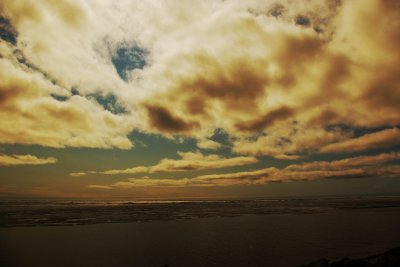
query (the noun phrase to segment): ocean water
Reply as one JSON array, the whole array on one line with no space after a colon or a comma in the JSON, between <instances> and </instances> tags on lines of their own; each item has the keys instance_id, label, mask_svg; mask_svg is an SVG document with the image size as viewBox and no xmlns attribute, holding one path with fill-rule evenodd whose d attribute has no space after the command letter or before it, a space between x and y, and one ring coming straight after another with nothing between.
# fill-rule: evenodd
<instances>
[{"instance_id":1,"label":"ocean water","mask_svg":"<svg viewBox=\"0 0 400 267\"><path fill-rule=\"evenodd\" d=\"M298 266L322 258L362 257L382 252L393 247L400 246L400 197L342 197L336 198L277 199L210 201L138 201L116 200L111 201L95 200L88 201L78 200L51 200L3 199L0 203L0 267L48 266L104 267L153 266L269 266L273 267Z\"/></svg>"}]
</instances>

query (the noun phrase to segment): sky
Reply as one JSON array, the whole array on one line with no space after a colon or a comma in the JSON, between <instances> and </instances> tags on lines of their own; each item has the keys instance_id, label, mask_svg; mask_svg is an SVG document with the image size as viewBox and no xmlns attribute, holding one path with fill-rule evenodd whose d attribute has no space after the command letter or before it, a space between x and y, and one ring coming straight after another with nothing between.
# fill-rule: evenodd
<instances>
[{"instance_id":1,"label":"sky","mask_svg":"<svg viewBox=\"0 0 400 267\"><path fill-rule=\"evenodd\" d=\"M0 197L110 198L119 197L160 199L165 198L233 198L359 194L400 194L400 2L388 0L246 0L148 0L96 0L1 0L0 5Z\"/></svg>"}]
</instances>

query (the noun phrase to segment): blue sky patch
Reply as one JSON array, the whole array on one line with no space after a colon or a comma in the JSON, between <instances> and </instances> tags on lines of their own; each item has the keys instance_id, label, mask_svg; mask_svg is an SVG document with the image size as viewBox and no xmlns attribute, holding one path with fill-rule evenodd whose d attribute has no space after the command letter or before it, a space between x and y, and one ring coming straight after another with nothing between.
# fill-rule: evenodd
<instances>
[{"instance_id":1,"label":"blue sky patch","mask_svg":"<svg viewBox=\"0 0 400 267\"><path fill-rule=\"evenodd\" d=\"M14 45L16 45L17 41L17 33L12 25L8 19L1 16L0 17L0 39L1 39Z\"/></svg>"},{"instance_id":2,"label":"blue sky patch","mask_svg":"<svg viewBox=\"0 0 400 267\"><path fill-rule=\"evenodd\" d=\"M146 56L149 54L146 50L136 45L130 47L124 46L119 47L115 52L115 53L112 57L112 62L118 74L124 81L128 81L128 72L137 69L143 69L146 64Z\"/></svg>"},{"instance_id":3,"label":"blue sky patch","mask_svg":"<svg viewBox=\"0 0 400 267\"><path fill-rule=\"evenodd\" d=\"M125 113L127 112L125 108L119 103L118 102L117 97L113 94L101 95L103 94L97 93L93 93L86 96L89 97L94 98L99 104L103 106L104 109L109 111L114 114L118 114Z\"/></svg>"}]
</instances>

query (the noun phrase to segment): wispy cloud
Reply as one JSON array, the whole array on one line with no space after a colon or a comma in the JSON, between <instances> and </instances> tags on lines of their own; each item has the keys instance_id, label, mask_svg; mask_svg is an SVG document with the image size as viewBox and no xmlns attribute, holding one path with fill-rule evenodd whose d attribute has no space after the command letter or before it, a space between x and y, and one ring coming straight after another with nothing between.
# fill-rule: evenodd
<instances>
[{"instance_id":1,"label":"wispy cloud","mask_svg":"<svg viewBox=\"0 0 400 267\"><path fill-rule=\"evenodd\" d=\"M400 129L396 128L392 128L390 129L386 129L381 131L363 135L357 138L350 139L335 143L327 145L321 148L319 152L327 153L346 152L361 151L381 147L385 147L398 144L400 143Z\"/></svg>"},{"instance_id":2,"label":"wispy cloud","mask_svg":"<svg viewBox=\"0 0 400 267\"><path fill-rule=\"evenodd\" d=\"M378 166L386 162L400 159L400 153L383 153L378 155L370 156L362 156L350 158L345 158L345 159L328 162L329 161L317 161L290 165L284 169L291 170L301 171L314 170L335 170L352 167L357 167L368 166L373 165Z\"/></svg>"},{"instance_id":3,"label":"wispy cloud","mask_svg":"<svg viewBox=\"0 0 400 267\"><path fill-rule=\"evenodd\" d=\"M197 147L201 149L215 150L222 147L222 144L219 143L209 139L205 139L207 140L201 140L197 143Z\"/></svg>"},{"instance_id":4,"label":"wispy cloud","mask_svg":"<svg viewBox=\"0 0 400 267\"><path fill-rule=\"evenodd\" d=\"M102 171L96 173L109 175L124 174L151 173L162 173L175 172L192 171L223 168L237 166L250 165L258 162L257 158L251 156L247 157L239 156L241 157L226 158L215 154L205 155L199 152L177 152L181 159L162 159L158 164L151 166L139 166L131 168ZM87 172L71 173L70 176L84 176L84 175L97 172L90 171L92 172Z\"/></svg>"},{"instance_id":5,"label":"wispy cloud","mask_svg":"<svg viewBox=\"0 0 400 267\"><path fill-rule=\"evenodd\" d=\"M380 176L400 175L400 167L395 164L383 165L381 164L400 159L400 153L384 153L378 155L357 157L328 162L324 161L307 162L302 164L290 165L282 169L271 167L258 170L229 173L204 175L191 178L167 179L155 179L147 177L137 178L131 178L126 181L122 181L105 186L112 188L125 188L151 186L165 187L200 186L219 186L248 185L265 184L275 182L280 182L324 179L347 179ZM92 184L90 187L95 188Z\"/></svg>"},{"instance_id":6,"label":"wispy cloud","mask_svg":"<svg viewBox=\"0 0 400 267\"><path fill-rule=\"evenodd\" d=\"M28 155L6 155L2 154L1 156L0 154L0 166L6 166L27 165L38 165L53 164L57 162L58 161L56 158L52 157L44 158L40 158L32 155L26 154Z\"/></svg>"},{"instance_id":7,"label":"wispy cloud","mask_svg":"<svg viewBox=\"0 0 400 267\"><path fill-rule=\"evenodd\" d=\"M114 187L110 186L98 185L89 185L88 188L97 189L105 189L109 190L107 189L111 189Z\"/></svg>"}]
</instances>

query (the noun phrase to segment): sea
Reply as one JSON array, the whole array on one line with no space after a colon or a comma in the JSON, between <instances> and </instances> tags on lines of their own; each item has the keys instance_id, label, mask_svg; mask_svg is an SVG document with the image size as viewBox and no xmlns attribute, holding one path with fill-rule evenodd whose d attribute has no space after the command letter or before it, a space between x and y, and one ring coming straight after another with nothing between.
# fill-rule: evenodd
<instances>
[{"instance_id":1,"label":"sea","mask_svg":"<svg viewBox=\"0 0 400 267\"><path fill-rule=\"evenodd\" d=\"M400 196L389 196L353 196L305 197L214 200L140 200L118 199L99 200L59 199L26 199L16 198L0 199L0 267L6 267L151 267L155 267L260 266L281 267L300 266L319 259L359 258L381 253L391 248L400 246Z\"/></svg>"}]
</instances>

